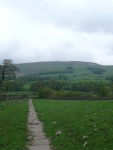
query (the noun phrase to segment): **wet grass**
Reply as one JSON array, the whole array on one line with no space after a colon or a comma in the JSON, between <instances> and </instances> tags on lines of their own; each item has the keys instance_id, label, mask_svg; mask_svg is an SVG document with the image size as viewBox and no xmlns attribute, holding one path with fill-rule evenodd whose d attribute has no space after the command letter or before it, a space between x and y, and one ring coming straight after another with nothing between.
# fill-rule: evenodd
<instances>
[{"instance_id":1,"label":"wet grass","mask_svg":"<svg viewBox=\"0 0 113 150\"><path fill-rule=\"evenodd\" d=\"M42 121L44 126L44 130L46 134L51 140L51 144L53 145L54 149L55 150L108 150L106 149L111 150L113 149L113 143L112 145L113 137L113 101L65 101L45 100L33 100L33 102L35 106L36 111L38 112L38 116L41 121ZM62 133L56 136L55 134L59 131Z\"/></svg>"},{"instance_id":2,"label":"wet grass","mask_svg":"<svg viewBox=\"0 0 113 150\"><path fill-rule=\"evenodd\" d=\"M27 138L27 119L28 107L28 103L26 100L26 102L21 104L15 105L8 105L10 106L5 105L1 105L0 108L0 150L25 150L26 148L25 149Z\"/></svg>"}]
</instances>

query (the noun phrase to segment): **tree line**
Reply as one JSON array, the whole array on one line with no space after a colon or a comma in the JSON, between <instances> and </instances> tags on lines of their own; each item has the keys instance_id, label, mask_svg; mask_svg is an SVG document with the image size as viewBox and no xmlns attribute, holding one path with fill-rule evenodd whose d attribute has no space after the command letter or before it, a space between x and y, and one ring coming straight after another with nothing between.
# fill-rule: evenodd
<instances>
[{"instance_id":1,"label":"tree line","mask_svg":"<svg viewBox=\"0 0 113 150\"><path fill-rule=\"evenodd\" d=\"M70 95L74 96L78 94L76 93L80 93L82 95L86 95L90 93L90 97L91 95L93 96L97 95L101 96L105 96L105 97L111 94L112 97L113 86L112 83L105 83L101 81L99 82L81 82L77 83L63 82L52 80L48 80L50 81L39 81L32 84L30 88L31 92L36 92L40 95L41 95L43 94L39 94L44 90L51 91L46 93L50 93L54 92L53 93L57 92L58 95L59 91L61 95L61 93L63 94Z\"/></svg>"},{"instance_id":2,"label":"tree line","mask_svg":"<svg viewBox=\"0 0 113 150\"><path fill-rule=\"evenodd\" d=\"M68 80L68 77L65 75L60 74L60 75L53 77L55 76L40 76L32 75L28 75L22 76L17 78L16 81L25 83L33 81L39 81L52 80Z\"/></svg>"}]
</instances>

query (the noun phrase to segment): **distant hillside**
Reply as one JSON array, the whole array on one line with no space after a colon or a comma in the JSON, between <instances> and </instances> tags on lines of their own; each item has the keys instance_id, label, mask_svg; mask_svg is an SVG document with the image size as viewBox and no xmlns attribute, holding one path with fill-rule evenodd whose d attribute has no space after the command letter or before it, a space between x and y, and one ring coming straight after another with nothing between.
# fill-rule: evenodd
<instances>
[{"instance_id":1,"label":"distant hillside","mask_svg":"<svg viewBox=\"0 0 113 150\"><path fill-rule=\"evenodd\" d=\"M89 62L85 62L73 61L68 62L60 61L52 61L54 62L50 61L52 62L38 62L28 63L16 64L16 65L20 70L19 74L25 75L27 74L31 74L47 71L51 71L62 70L68 67L72 67L76 70L80 69L80 70L85 68L89 66L99 66L98 64Z\"/></svg>"},{"instance_id":2,"label":"distant hillside","mask_svg":"<svg viewBox=\"0 0 113 150\"><path fill-rule=\"evenodd\" d=\"M61 61L52 61L54 62L50 61L52 62L40 62L28 63L16 64L16 65L20 70L20 72L18 74L19 76L22 75L35 74L40 75L44 75L45 72L48 76L49 72L50 72L51 75L53 71L55 75L56 72L60 72L58 73L61 74L64 72L65 73L63 74L68 73L69 70L70 69L72 69L72 72L69 72L69 76L70 74L71 78L75 78L76 77L82 79L87 79L91 78L94 79L99 77L100 76L100 74L95 74L91 71L95 69L95 68L97 69L102 68L100 69L105 71L103 71L103 75L102 73L101 76L104 78L109 75L113 74L113 66L105 66L90 62L71 61L67 62ZM66 71L68 69L67 73Z\"/></svg>"}]
</instances>

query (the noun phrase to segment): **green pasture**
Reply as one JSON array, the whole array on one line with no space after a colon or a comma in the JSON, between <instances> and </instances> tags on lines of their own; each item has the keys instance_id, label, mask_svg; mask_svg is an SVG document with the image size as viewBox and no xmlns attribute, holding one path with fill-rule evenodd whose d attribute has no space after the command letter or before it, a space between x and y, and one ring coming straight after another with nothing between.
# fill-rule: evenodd
<instances>
[{"instance_id":1,"label":"green pasture","mask_svg":"<svg viewBox=\"0 0 113 150\"><path fill-rule=\"evenodd\" d=\"M28 101L25 101L27 102L21 104L15 105L6 105L5 102L0 105L0 150L25 150L26 148L27 134L27 121L28 105Z\"/></svg>"},{"instance_id":2,"label":"green pasture","mask_svg":"<svg viewBox=\"0 0 113 150\"><path fill-rule=\"evenodd\" d=\"M28 92L30 91L30 84L24 84L23 91Z\"/></svg>"},{"instance_id":3,"label":"green pasture","mask_svg":"<svg viewBox=\"0 0 113 150\"><path fill-rule=\"evenodd\" d=\"M33 101L35 108L38 113L39 120L41 120L42 121L44 126L44 130L46 134L51 140L51 145L53 146L54 150L108 150L106 149L111 150L113 149L113 143L112 145L113 137L113 101L97 101L74 101L64 100L60 101L52 100L41 100L43 99L37 100L33 100ZM61 131L61 134L56 135L57 131Z\"/></svg>"}]
</instances>

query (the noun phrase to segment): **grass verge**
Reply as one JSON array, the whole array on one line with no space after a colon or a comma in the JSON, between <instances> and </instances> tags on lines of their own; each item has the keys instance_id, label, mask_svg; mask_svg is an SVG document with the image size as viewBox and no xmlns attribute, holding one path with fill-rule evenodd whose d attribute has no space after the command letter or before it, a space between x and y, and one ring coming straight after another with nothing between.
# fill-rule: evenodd
<instances>
[{"instance_id":1,"label":"grass verge","mask_svg":"<svg viewBox=\"0 0 113 150\"><path fill-rule=\"evenodd\" d=\"M26 101L27 102L17 105L5 106L5 105L0 107L0 150L25 150L26 148L25 149L27 138L27 120L28 106L28 102Z\"/></svg>"},{"instance_id":2,"label":"grass verge","mask_svg":"<svg viewBox=\"0 0 113 150\"><path fill-rule=\"evenodd\" d=\"M113 101L65 101L45 100L33 100L34 105L36 110L38 113L39 120L41 120L42 121L44 126L44 130L46 134L51 140L51 144L53 145L54 149L55 150L108 150L106 149L112 150L113 148L113 143L112 145L113 137ZM55 134L59 131L62 133L56 136Z\"/></svg>"}]
</instances>

